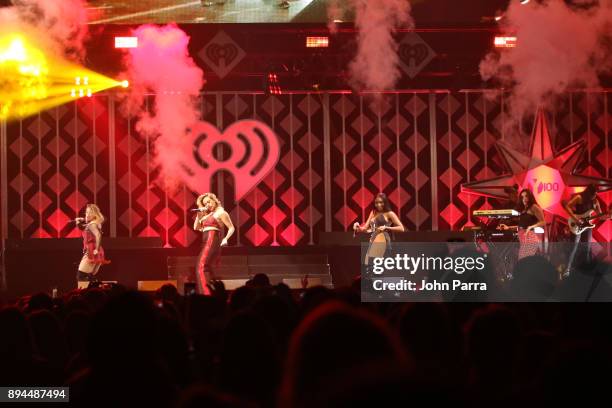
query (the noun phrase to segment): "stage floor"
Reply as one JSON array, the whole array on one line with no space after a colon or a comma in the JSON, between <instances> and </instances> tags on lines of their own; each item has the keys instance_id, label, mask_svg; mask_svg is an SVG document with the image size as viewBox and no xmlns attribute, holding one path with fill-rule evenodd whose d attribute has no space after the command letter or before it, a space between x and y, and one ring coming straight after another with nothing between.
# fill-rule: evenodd
<instances>
[{"instance_id":1,"label":"stage floor","mask_svg":"<svg viewBox=\"0 0 612 408\"><path fill-rule=\"evenodd\" d=\"M118 0L89 0L89 10L91 24L113 23L127 24L156 23L167 23L171 22L182 23L280 23L289 22L305 8L316 0L291 0L289 8L285 9L277 7L278 0L227 0L222 4L218 4L213 0L209 2L213 5L203 7L201 0L138 0L134 1ZM327 21L324 12L320 17L321 22Z\"/></svg>"},{"instance_id":2,"label":"stage floor","mask_svg":"<svg viewBox=\"0 0 612 408\"><path fill-rule=\"evenodd\" d=\"M32 240L15 240L5 252L6 295L13 298L42 291L50 294L55 287L63 294L74 288L77 266L81 256L81 239L34 239ZM312 246L303 247L258 247L232 246L222 248L220 265L232 270L232 260L253 256L259 263L257 272L265 272L267 263L265 257L274 258L285 257L294 267L288 264L285 272L276 265L269 271L271 276L299 279L304 272L313 276L318 274L308 268L301 268L302 272L296 273L294 269L298 269L306 262L301 258L310 258L318 255L327 257L331 281L325 280L323 283L339 287L350 285L353 278L360 273L360 246ZM104 246L106 255L113 262L104 266L100 273L100 279L119 282L128 287L136 288L138 281L165 280L169 278L173 268L173 258L188 258L189 264L195 266L195 258L200 252L199 248L163 248L157 245L161 243L149 242L142 238L126 239L106 238ZM244 278L239 271L230 273L226 278ZM257 268L248 267L252 273Z\"/></svg>"}]
</instances>

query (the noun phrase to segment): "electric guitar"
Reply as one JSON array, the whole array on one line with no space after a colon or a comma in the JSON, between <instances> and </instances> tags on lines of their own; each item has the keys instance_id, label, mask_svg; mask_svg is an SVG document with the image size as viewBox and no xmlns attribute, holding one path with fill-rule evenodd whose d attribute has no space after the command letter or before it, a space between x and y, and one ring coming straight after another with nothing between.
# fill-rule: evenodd
<instances>
[{"instance_id":1,"label":"electric guitar","mask_svg":"<svg viewBox=\"0 0 612 408\"><path fill-rule=\"evenodd\" d=\"M609 212L605 213L596 213L594 210L590 210L584 213L580 214L576 214L577 222L571 218L568 219L568 225L571 232L576 235L579 235L587 229L591 229L595 227L598 220L604 218L608 218L612 216L612 208Z\"/></svg>"}]
</instances>

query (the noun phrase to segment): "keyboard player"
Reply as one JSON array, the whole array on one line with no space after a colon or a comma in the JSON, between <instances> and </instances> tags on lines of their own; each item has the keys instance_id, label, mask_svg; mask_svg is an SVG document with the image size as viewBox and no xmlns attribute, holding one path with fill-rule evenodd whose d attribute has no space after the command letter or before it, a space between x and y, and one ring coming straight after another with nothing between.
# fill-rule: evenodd
<instances>
[{"instance_id":1,"label":"keyboard player","mask_svg":"<svg viewBox=\"0 0 612 408\"><path fill-rule=\"evenodd\" d=\"M515 226L502 223L497 227L502 230L508 230L512 229L517 230L520 244L518 258L520 259L524 257L534 255L541 250L543 240L541 234L536 233L536 228L542 228L546 224L542 208L538 205L530 189L523 189L514 208L519 212L519 216L515 218L517 222Z\"/></svg>"}]
</instances>

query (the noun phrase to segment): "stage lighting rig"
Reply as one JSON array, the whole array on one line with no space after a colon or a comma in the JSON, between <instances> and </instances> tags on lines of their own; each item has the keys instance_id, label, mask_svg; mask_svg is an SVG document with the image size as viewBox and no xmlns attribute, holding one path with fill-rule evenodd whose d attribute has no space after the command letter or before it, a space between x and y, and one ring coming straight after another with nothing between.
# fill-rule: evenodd
<instances>
[{"instance_id":1,"label":"stage lighting rig","mask_svg":"<svg viewBox=\"0 0 612 408\"><path fill-rule=\"evenodd\" d=\"M13 119L22 118L85 96L89 97L98 92L122 85L122 82L113 79L62 58L53 52L43 47L23 33L15 32L0 35L0 100L2 104L0 108L0 119Z\"/></svg>"}]
</instances>

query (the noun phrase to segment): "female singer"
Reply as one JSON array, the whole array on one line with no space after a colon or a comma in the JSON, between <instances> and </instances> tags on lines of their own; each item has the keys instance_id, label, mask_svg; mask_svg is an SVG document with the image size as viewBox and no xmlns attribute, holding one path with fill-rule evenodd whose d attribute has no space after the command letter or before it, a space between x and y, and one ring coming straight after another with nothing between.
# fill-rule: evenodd
<instances>
[{"instance_id":1,"label":"female singer","mask_svg":"<svg viewBox=\"0 0 612 408\"><path fill-rule=\"evenodd\" d=\"M389 201L387 197L384 193L380 193L375 197L374 204L374 208L370 213L368 218L365 223L361 225L356 222L353 226L354 232L365 232L370 233L370 243L364 261L364 265L369 265L369 258L383 257L391 242L389 231L394 232L404 232L404 227L395 213L391 210Z\"/></svg>"},{"instance_id":2,"label":"female singer","mask_svg":"<svg viewBox=\"0 0 612 408\"><path fill-rule=\"evenodd\" d=\"M216 195L212 193L205 193L197 198L196 203L199 210L193 225L194 230L203 231L203 245L196 268L196 278L200 294L210 294L207 284L210 280L214 278L214 267L218 265L220 253L220 247L227 245L229 239L233 234L235 230L229 214L225 211ZM223 225L227 228L227 232L225 236L222 240L220 238Z\"/></svg>"},{"instance_id":3,"label":"female singer","mask_svg":"<svg viewBox=\"0 0 612 408\"><path fill-rule=\"evenodd\" d=\"M85 218L80 217L75 219L78 227L82 230L83 244L83 252L84 254L78 267L77 278L78 281L89 281L94 280L102 265L110 263L104 256L104 251L101 245L102 237L102 225L105 219L97 205L93 204L87 204L86 209Z\"/></svg>"},{"instance_id":4,"label":"female singer","mask_svg":"<svg viewBox=\"0 0 612 408\"><path fill-rule=\"evenodd\" d=\"M515 208L519 213L518 226L508 226L504 224L500 224L500 229L518 229L518 236L520 244L518 259L533 255L541 250L543 240L542 235L535 232L535 228L540 227L544 227L546 223L544 217L544 213L541 207L537 204L533 193L528 189L524 189L520 192L518 201Z\"/></svg>"}]
</instances>

